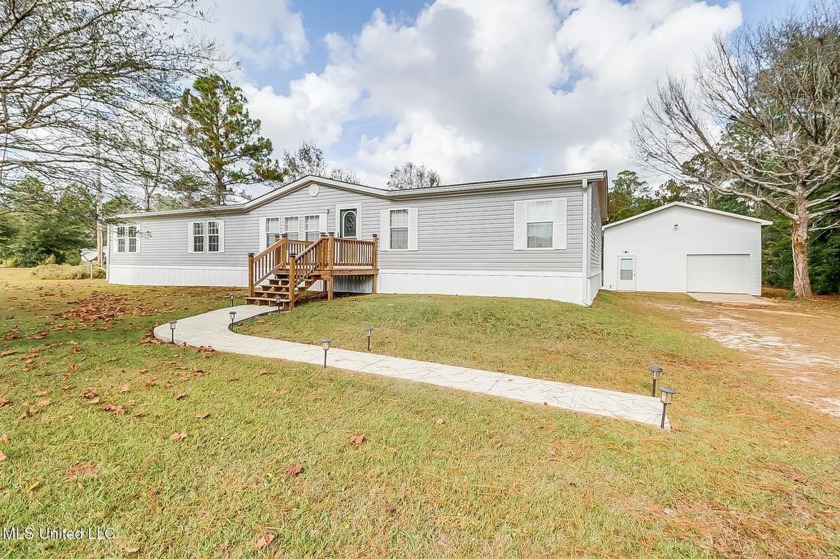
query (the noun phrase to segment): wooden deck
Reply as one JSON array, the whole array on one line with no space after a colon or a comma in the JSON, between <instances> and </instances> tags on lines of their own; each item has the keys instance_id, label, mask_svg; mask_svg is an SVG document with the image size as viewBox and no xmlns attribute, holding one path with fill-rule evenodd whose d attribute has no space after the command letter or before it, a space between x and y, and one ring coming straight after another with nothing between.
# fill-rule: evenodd
<instances>
[{"instance_id":1,"label":"wooden deck","mask_svg":"<svg viewBox=\"0 0 840 559\"><path fill-rule=\"evenodd\" d=\"M374 234L371 241L337 238L333 233L323 234L317 241L303 241L290 239L284 234L272 245L258 254L248 253L249 294L246 300L249 304L266 305L275 305L293 311L296 301L317 282L324 282L328 299L332 301L335 291L335 276L371 276L371 291L376 294L378 238Z\"/></svg>"}]
</instances>

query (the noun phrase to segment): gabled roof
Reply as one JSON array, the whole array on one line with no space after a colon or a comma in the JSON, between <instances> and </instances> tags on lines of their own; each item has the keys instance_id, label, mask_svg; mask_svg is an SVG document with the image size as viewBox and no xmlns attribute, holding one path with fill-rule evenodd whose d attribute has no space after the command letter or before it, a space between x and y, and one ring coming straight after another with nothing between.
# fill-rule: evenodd
<instances>
[{"instance_id":1,"label":"gabled roof","mask_svg":"<svg viewBox=\"0 0 840 559\"><path fill-rule=\"evenodd\" d=\"M583 181L599 181L606 185L607 177L606 171L595 171L586 173L557 175L456 184L404 190L389 190L340 181L323 177L308 175L278 188L245 203L201 208L180 209L123 214L115 217L122 219L191 215L211 215L246 212L271 202L287 194L305 187L312 183L381 198L393 199L414 198L428 198L451 195L548 187L560 184L578 184ZM606 191L602 197L602 205L606 200Z\"/></svg>"},{"instance_id":2,"label":"gabled roof","mask_svg":"<svg viewBox=\"0 0 840 559\"><path fill-rule=\"evenodd\" d=\"M674 207L681 207L722 216L757 223L763 226L773 225L771 221L761 219L723 211L700 206L693 205L682 202L672 202L629 218L602 226L603 230L637 220Z\"/></svg>"}]
</instances>

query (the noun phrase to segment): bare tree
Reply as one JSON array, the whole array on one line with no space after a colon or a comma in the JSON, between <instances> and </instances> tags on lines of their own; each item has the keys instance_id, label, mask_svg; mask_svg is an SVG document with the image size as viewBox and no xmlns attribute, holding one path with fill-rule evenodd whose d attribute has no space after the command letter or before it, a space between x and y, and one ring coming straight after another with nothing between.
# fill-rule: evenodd
<instances>
[{"instance_id":1,"label":"bare tree","mask_svg":"<svg viewBox=\"0 0 840 559\"><path fill-rule=\"evenodd\" d=\"M634 122L633 137L636 154L653 169L726 195L733 195L765 205L792 222L791 246L793 255L795 295L806 298L812 295L809 274L808 251L811 231L824 226L840 213L840 34L840 8L834 3L819 5L808 12L744 30L730 38L718 36L709 54L698 62L693 83L670 76Z\"/></svg>"},{"instance_id":2,"label":"bare tree","mask_svg":"<svg viewBox=\"0 0 840 559\"><path fill-rule=\"evenodd\" d=\"M13 189L22 176L37 176L49 182L95 184L97 171L107 185L118 184L132 175L120 153L127 147L123 142L106 143L111 136L107 132L119 115L129 115L149 104L169 103L178 96L181 79L204 72L215 56L212 45L185 37L180 32L196 14L193 0L0 0L0 191Z\"/></svg>"},{"instance_id":3,"label":"bare tree","mask_svg":"<svg viewBox=\"0 0 840 559\"><path fill-rule=\"evenodd\" d=\"M390 175L387 185L390 189L399 190L421 188L433 186L438 186L440 183L440 177L438 173L431 169L426 168L423 164L419 165L407 161L403 166L395 166Z\"/></svg>"}]
</instances>

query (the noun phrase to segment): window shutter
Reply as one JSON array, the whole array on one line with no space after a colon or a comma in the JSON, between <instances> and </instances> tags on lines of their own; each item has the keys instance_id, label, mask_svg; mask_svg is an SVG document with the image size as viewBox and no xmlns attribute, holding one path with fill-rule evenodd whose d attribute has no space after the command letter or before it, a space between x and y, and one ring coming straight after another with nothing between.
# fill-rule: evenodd
<instances>
[{"instance_id":1,"label":"window shutter","mask_svg":"<svg viewBox=\"0 0 840 559\"><path fill-rule=\"evenodd\" d=\"M357 226L356 233L357 239L363 240L362 225L362 205L358 204L356 207L357 211L356 220L356 228Z\"/></svg>"},{"instance_id":2,"label":"window shutter","mask_svg":"<svg viewBox=\"0 0 840 559\"><path fill-rule=\"evenodd\" d=\"M259 227L258 242L259 252L261 252L267 248L266 219L265 217L260 217L258 220Z\"/></svg>"},{"instance_id":3,"label":"window shutter","mask_svg":"<svg viewBox=\"0 0 840 559\"><path fill-rule=\"evenodd\" d=\"M513 232L514 236L513 245L513 250L524 250L527 246L526 206L527 202L523 201L518 201L514 203L514 223Z\"/></svg>"},{"instance_id":4,"label":"window shutter","mask_svg":"<svg viewBox=\"0 0 840 559\"><path fill-rule=\"evenodd\" d=\"M418 212L417 208L409 208L408 211L409 222L408 239L408 250L416 251L418 247L417 236L418 238Z\"/></svg>"},{"instance_id":5,"label":"window shutter","mask_svg":"<svg viewBox=\"0 0 840 559\"><path fill-rule=\"evenodd\" d=\"M141 241L142 237L141 230L141 225L137 224L135 232L135 239L136 253L139 254L141 253Z\"/></svg>"},{"instance_id":6,"label":"window shutter","mask_svg":"<svg viewBox=\"0 0 840 559\"><path fill-rule=\"evenodd\" d=\"M225 240L224 225L224 221L220 220L217 221L219 230L219 251L217 252L224 253ZM265 237L265 235L262 236Z\"/></svg>"},{"instance_id":7,"label":"window shutter","mask_svg":"<svg viewBox=\"0 0 840 559\"><path fill-rule=\"evenodd\" d=\"M193 234L194 222L187 222L187 253L193 253L194 251Z\"/></svg>"},{"instance_id":8,"label":"window shutter","mask_svg":"<svg viewBox=\"0 0 840 559\"><path fill-rule=\"evenodd\" d=\"M390 250L390 209L385 209L380 211L380 230L379 232L380 236L379 251L386 251Z\"/></svg>"},{"instance_id":9,"label":"window shutter","mask_svg":"<svg viewBox=\"0 0 840 559\"><path fill-rule=\"evenodd\" d=\"M567 249L567 198L554 199L554 206L553 241L553 249Z\"/></svg>"},{"instance_id":10,"label":"window shutter","mask_svg":"<svg viewBox=\"0 0 840 559\"><path fill-rule=\"evenodd\" d=\"M324 233L328 232L328 214L322 212L319 216L319 233L324 231Z\"/></svg>"}]
</instances>

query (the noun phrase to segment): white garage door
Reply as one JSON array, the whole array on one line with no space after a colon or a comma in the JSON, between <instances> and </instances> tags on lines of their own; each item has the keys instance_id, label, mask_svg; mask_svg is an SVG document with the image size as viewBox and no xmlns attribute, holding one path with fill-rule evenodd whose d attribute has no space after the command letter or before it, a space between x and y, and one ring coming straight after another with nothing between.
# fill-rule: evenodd
<instances>
[{"instance_id":1,"label":"white garage door","mask_svg":"<svg viewBox=\"0 0 840 559\"><path fill-rule=\"evenodd\" d=\"M750 256L746 254L704 254L704 255L687 255L687 292L744 293L750 293Z\"/></svg>"}]
</instances>

